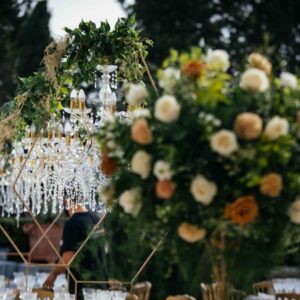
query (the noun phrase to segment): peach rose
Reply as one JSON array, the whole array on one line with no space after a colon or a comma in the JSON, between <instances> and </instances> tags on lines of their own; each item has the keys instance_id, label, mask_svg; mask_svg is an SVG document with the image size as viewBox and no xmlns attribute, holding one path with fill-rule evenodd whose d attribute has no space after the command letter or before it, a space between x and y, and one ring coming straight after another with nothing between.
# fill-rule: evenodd
<instances>
[{"instance_id":1,"label":"peach rose","mask_svg":"<svg viewBox=\"0 0 300 300\"><path fill-rule=\"evenodd\" d=\"M194 225L187 223L181 223L181 224L178 228L178 233L179 237L185 241L190 243L194 243L196 242L204 239L206 235L206 231L204 228L200 228L195 225Z\"/></svg>"},{"instance_id":2,"label":"peach rose","mask_svg":"<svg viewBox=\"0 0 300 300\"><path fill-rule=\"evenodd\" d=\"M271 197L275 197L279 196L282 190L283 187L282 176L276 173L270 173L262 178L260 185L260 192L265 195Z\"/></svg>"},{"instance_id":3,"label":"peach rose","mask_svg":"<svg viewBox=\"0 0 300 300\"><path fill-rule=\"evenodd\" d=\"M263 124L262 120L259 115L253 113L247 112L238 115L235 121L234 127L235 131L240 138L242 138L246 140L251 140L255 139L259 137L262 131Z\"/></svg>"},{"instance_id":4,"label":"peach rose","mask_svg":"<svg viewBox=\"0 0 300 300\"><path fill-rule=\"evenodd\" d=\"M164 180L166 181L158 181L156 184L156 193L157 197L164 199L169 199L173 196L175 189L175 185L173 181L169 180Z\"/></svg>"},{"instance_id":5,"label":"peach rose","mask_svg":"<svg viewBox=\"0 0 300 300\"><path fill-rule=\"evenodd\" d=\"M257 68L263 71L268 75L270 76L272 72L272 65L266 57L258 53L253 53L248 57L248 61L251 68L252 67Z\"/></svg>"},{"instance_id":6,"label":"peach rose","mask_svg":"<svg viewBox=\"0 0 300 300\"><path fill-rule=\"evenodd\" d=\"M146 145L151 144L153 139L152 131L151 130L146 119L137 119L133 124L131 130L131 136L132 140L139 144Z\"/></svg>"},{"instance_id":7,"label":"peach rose","mask_svg":"<svg viewBox=\"0 0 300 300\"><path fill-rule=\"evenodd\" d=\"M203 72L204 71L206 66L205 65L202 61L194 59L189 61L182 66L182 73L189 77L193 79L197 79Z\"/></svg>"}]
</instances>

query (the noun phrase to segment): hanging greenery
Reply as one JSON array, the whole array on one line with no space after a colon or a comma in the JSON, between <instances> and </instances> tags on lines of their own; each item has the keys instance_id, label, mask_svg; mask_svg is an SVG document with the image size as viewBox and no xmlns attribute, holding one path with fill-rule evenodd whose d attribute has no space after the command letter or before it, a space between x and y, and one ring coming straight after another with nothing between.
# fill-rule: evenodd
<instances>
[{"instance_id":1,"label":"hanging greenery","mask_svg":"<svg viewBox=\"0 0 300 300\"><path fill-rule=\"evenodd\" d=\"M84 82L89 84L93 83L98 64L113 64L118 65L118 79L123 81L136 82L141 80L146 68L142 63L147 55L148 46L152 45L151 40L141 38L140 33L134 29L135 19L133 15L129 18L120 18L112 31L108 22L102 22L98 28L95 23L82 21L76 29L64 28L67 34L65 38L51 42L45 51L43 62L45 66L28 78L20 78L16 96L11 102L0 109L0 129L2 133L0 139L0 152L10 152L13 141L24 136L26 126L34 124L37 129L45 128L48 121L53 114L60 112L72 88L78 88Z\"/></svg>"},{"instance_id":2,"label":"hanging greenery","mask_svg":"<svg viewBox=\"0 0 300 300\"><path fill-rule=\"evenodd\" d=\"M82 82L93 82L96 69L98 65L109 64L113 64L118 65L118 78L123 81L124 80L131 82L138 82L142 77L145 71L145 66L141 65L142 59L148 55L147 48L152 45L151 41L141 37L139 31L134 30L135 20L135 16L128 18L120 18L117 22L113 31L108 22L102 22L98 28L92 21L86 22L82 21L76 29L64 28L67 34L67 38L56 43L52 43L46 50L46 54L44 59L47 72L46 77L57 87L66 83L70 84L78 88Z\"/></svg>"},{"instance_id":3,"label":"hanging greenery","mask_svg":"<svg viewBox=\"0 0 300 300\"><path fill-rule=\"evenodd\" d=\"M17 140L24 135L26 126L34 124L33 125L38 129L45 127L46 123L49 119L52 112L59 108L59 104L52 95L54 90L50 82L45 79L45 73L42 71L38 71L31 76L24 78L20 78L16 96L11 102L10 107L7 112L3 111L1 117L0 128L2 133L0 140L0 148L3 152L4 150L9 152L12 144L15 139Z\"/></svg>"}]
</instances>

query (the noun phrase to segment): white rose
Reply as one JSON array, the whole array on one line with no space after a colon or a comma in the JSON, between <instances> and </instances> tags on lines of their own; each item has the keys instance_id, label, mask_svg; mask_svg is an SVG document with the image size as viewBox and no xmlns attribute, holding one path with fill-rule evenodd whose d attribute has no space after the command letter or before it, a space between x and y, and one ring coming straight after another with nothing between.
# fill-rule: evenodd
<instances>
[{"instance_id":1,"label":"white rose","mask_svg":"<svg viewBox=\"0 0 300 300\"><path fill-rule=\"evenodd\" d=\"M128 190L122 193L119 199L119 203L126 213L133 215L135 217L138 215L142 207L142 204L140 190L137 188L129 190Z\"/></svg>"},{"instance_id":2,"label":"white rose","mask_svg":"<svg viewBox=\"0 0 300 300\"><path fill-rule=\"evenodd\" d=\"M197 202L201 203L204 205L208 205L210 204L217 193L217 185L213 182L208 180L203 176L201 175L197 175L192 182L190 187L190 191Z\"/></svg>"},{"instance_id":3,"label":"white rose","mask_svg":"<svg viewBox=\"0 0 300 300\"><path fill-rule=\"evenodd\" d=\"M288 211L288 214L292 223L299 224L300 224L300 199L296 199L291 205Z\"/></svg>"},{"instance_id":4,"label":"white rose","mask_svg":"<svg viewBox=\"0 0 300 300\"><path fill-rule=\"evenodd\" d=\"M106 144L107 148L111 150L115 149L117 146L116 142L113 140L109 140Z\"/></svg>"},{"instance_id":5,"label":"white rose","mask_svg":"<svg viewBox=\"0 0 300 300\"><path fill-rule=\"evenodd\" d=\"M176 99L172 96L168 95L164 95L157 100L155 104L155 110L154 114L155 118L162 122L166 123L170 123L177 120L179 116L181 108L179 104Z\"/></svg>"},{"instance_id":6,"label":"white rose","mask_svg":"<svg viewBox=\"0 0 300 300\"><path fill-rule=\"evenodd\" d=\"M127 102L131 105L136 106L140 106L144 100L148 97L148 92L144 84L140 83L138 84L130 84L129 87L128 91L126 95Z\"/></svg>"},{"instance_id":7,"label":"white rose","mask_svg":"<svg viewBox=\"0 0 300 300\"><path fill-rule=\"evenodd\" d=\"M180 78L180 72L179 70L172 67L170 67L166 69L162 71L162 72L160 75L159 86L165 90L167 92L171 92L175 85L177 80Z\"/></svg>"},{"instance_id":8,"label":"white rose","mask_svg":"<svg viewBox=\"0 0 300 300\"><path fill-rule=\"evenodd\" d=\"M160 160L156 162L154 166L153 172L156 177L160 181L169 180L172 178L173 174L173 172L169 163L165 161Z\"/></svg>"},{"instance_id":9,"label":"white rose","mask_svg":"<svg viewBox=\"0 0 300 300\"><path fill-rule=\"evenodd\" d=\"M259 69L254 68L250 68L244 72L241 77L240 86L243 89L249 92L264 92L268 89L270 84L267 76L266 73Z\"/></svg>"},{"instance_id":10,"label":"white rose","mask_svg":"<svg viewBox=\"0 0 300 300\"><path fill-rule=\"evenodd\" d=\"M265 129L265 133L266 137L270 140L275 140L281 136L288 134L289 130L289 124L287 120L283 118L276 116L275 116L268 122Z\"/></svg>"},{"instance_id":11,"label":"white rose","mask_svg":"<svg viewBox=\"0 0 300 300\"><path fill-rule=\"evenodd\" d=\"M224 50L216 50L208 52L207 57L207 62L208 68L214 70L218 71L222 71L226 72L228 69L230 65L229 57L228 53Z\"/></svg>"},{"instance_id":12,"label":"white rose","mask_svg":"<svg viewBox=\"0 0 300 300\"><path fill-rule=\"evenodd\" d=\"M136 109L131 112L129 112L129 115L134 119L145 118L149 118L151 115L150 111L148 110L150 109L145 109L139 108L137 109Z\"/></svg>"},{"instance_id":13,"label":"white rose","mask_svg":"<svg viewBox=\"0 0 300 300\"><path fill-rule=\"evenodd\" d=\"M224 129L217 132L211 136L210 141L210 145L212 150L224 156L228 156L230 155L238 149L238 145L236 136L234 132L228 130L224 130Z\"/></svg>"},{"instance_id":14,"label":"white rose","mask_svg":"<svg viewBox=\"0 0 300 300\"><path fill-rule=\"evenodd\" d=\"M146 152L142 150L138 150L134 155L131 161L131 171L141 176L142 179L144 179L148 178L149 175L151 170L151 156Z\"/></svg>"},{"instance_id":15,"label":"white rose","mask_svg":"<svg viewBox=\"0 0 300 300\"><path fill-rule=\"evenodd\" d=\"M293 89L296 89L298 84L296 76L291 73L287 72L282 72L280 76L280 82L281 86Z\"/></svg>"}]
</instances>

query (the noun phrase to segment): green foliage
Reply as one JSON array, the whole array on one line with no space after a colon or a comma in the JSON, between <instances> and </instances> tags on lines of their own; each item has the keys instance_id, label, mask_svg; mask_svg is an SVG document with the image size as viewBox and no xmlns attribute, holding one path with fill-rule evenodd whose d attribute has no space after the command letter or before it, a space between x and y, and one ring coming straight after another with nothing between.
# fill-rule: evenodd
<instances>
[{"instance_id":1,"label":"green foliage","mask_svg":"<svg viewBox=\"0 0 300 300\"><path fill-rule=\"evenodd\" d=\"M1 82L0 91L0 105L10 100L14 95L15 90L17 86L17 80L18 76L30 76L36 69L40 67L43 55L43 51L50 40L50 35L48 26L49 16L47 9L46 1L39 1L36 3L29 0L20 1L14 0L3 0L0 4L0 37L1 41L0 48L0 78Z\"/></svg>"},{"instance_id":2,"label":"green foliage","mask_svg":"<svg viewBox=\"0 0 300 300\"><path fill-rule=\"evenodd\" d=\"M22 108L20 116L26 125L34 124L38 130L46 127L47 122L50 117L49 113L50 109L50 100L53 106L54 102L51 98L52 88L49 82L45 80L44 72L39 71L41 72L37 72L32 76L24 78L20 78L20 83L17 92L19 95L23 95L24 99L23 98L24 104ZM18 95L15 100L18 101Z\"/></svg>"},{"instance_id":3,"label":"green foliage","mask_svg":"<svg viewBox=\"0 0 300 300\"><path fill-rule=\"evenodd\" d=\"M134 29L135 21L134 15L128 19L124 18L119 19L116 24L113 31L107 22L102 22L98 28L92 21L86 22L82 21L75 30L64 28L68 35L68 45L64 54L64 61L60 70L61 77L68 76L73 82L74 86L78 87L83 81L88 82L93 82L96 69L99 64L115 64L119 66L118 75L120 79L132 82L136 82L140 80L144 72L144 68L140 63L141 55L147 57L147 47L152 44L150 40L141 38L139 32Z\"/></svg>"},{"instance_id":4,"label":"green foliage","mask_svg":"<svg viewBox=\"0 0 300 300\"><path fill-rule=\"evenodd\" d=\"M131 280L138 270L142 265L158 241L163 239L163 244L143 271L138 279L139 282L146 281L152 282L151 299L164 299L171 294L179 294L183 292L191 294L198 290L197 295L198 297L200 293L199 284L199 279L204 282L211 281L211 274L206 270L210 270L211 266L207 252L203 251L203 244L196 247L190 247L179 240L177 236L173 236L169 234L166 236L164 230L158 231L158 222L147 223L142 221L138 222L136 220L124 213L120 207L115 207L111 214L109 214L106 220L106 226L107 244L109 245L108 260L108 269L110 277L126 281Z\"/></svg>"},{"instance_id":5,"label":"green foliage","mask_svg":"<svg viewBox=\"0 0 300 300\"><path fill-rule=\"evenodd\" d=\"M41 65L45 47L50 43L51 39L49 27L50 14L47 10L47 1L39 1L28 16L21 25L19 30L17 34L16 49L16 54L19 59L16 65L18 77L22 77L31 76Z\"/></svg>"}]
</instances>

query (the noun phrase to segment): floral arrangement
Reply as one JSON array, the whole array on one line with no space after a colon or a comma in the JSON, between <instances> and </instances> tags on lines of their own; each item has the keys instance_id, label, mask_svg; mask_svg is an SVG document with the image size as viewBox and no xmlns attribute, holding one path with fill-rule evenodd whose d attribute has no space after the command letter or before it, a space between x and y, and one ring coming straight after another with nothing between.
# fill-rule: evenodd
<instances>
[{"instance_id":1,"label":"floral arrangement","mask_svg":"<svg viewBox=\"0 0 300 300\"><path fill-rule=\"evenodd\" d=\"M182 263L187 260L181 248L207 249L212 255L214 274L218 279L226 277L226 262L228 270L234 263L232 259L246 245L256 244L260 252L270 252L270 243L279 242L287 225L291 223L300 224L300 166L299 162L300 102L300 85L296 76L283 71L278 79L272 72L272 65L268 59L255 52L248 57L246 68L241 71L230 70L230 57L224 50L216 50L203 54L200 48L193 48L190 52L180 54L174 50L157 73L162 95L158 96L141 84L130 85L126 95L130 110L127 118L112 118L105 123L98 136L104 151L102 169L113 176L112 184L102 191L102 197L109 203L117 202L130 221L146 229L159 239L167 232L174 246L172 252L175 259Z\"/></svg>"}]
</instances>

